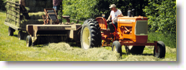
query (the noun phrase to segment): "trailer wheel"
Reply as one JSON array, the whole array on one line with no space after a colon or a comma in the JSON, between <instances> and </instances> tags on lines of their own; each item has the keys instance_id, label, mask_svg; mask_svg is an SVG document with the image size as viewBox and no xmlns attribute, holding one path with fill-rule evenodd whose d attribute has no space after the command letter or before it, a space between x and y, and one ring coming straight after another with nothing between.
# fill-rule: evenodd
<instances>
[{"instance_id":1,"label":"trailer wheel","mask_svg":"<svg viewBox=\"0 0 186 70\"><path fill-rule=\"evenodd\" d=\"M165 54L166 50L165 45L162 41L158 41L157 44L157 52L155 46L154 48L154 56L158 58L164 58L165 56Z\"/></svg>"},{"instance_id":2,"label":"trailer wheel","mask_svg":"<svg viewBox=\"0 0 186 70\"><path fill-rule=\"evenodd\" d=\"M32 46L32 40L30 36L28 35L26 38L26 46L28 47Z\"/></svg>"},{"instance_id":3,"label":"trailer wheel","mask_svg":"<svg viewBox=\"0 0 186 70\"><path fill-rule=\"evenodd\" d=\"M19 30L18 35L19 40L23 40L24 39L24 35L22 31L20 31Z\"/></svg>"},{"instance_id":4,"label":"trailer wheel","mask_svg":"<svg viewBox=\"0 0 186 70\"><path fill-rule=\"evenodd\" d=\"M97 47L101 46L101 34L99 26L97 21L93 19L87 19L82 26L81 31L80 39L81 43L81 48L85 49L94 48L92 47Z\"/></svg>"},{"instance_id":5,"label":"trailer wheel","mask_svg":"<svg viewBox=\"0 0 186 70\"><path fill-rule=\"evenodd\" d=\"M137 54L142 54L145 47L146 46L133 46L132 48L128 50L130 52L128 53Z\"/></svg>"},{"instance_id":6,"label":"trailer wheel","mask_svg":"<svg viewBox=\"0 0 186 70\"><path fill-rule=\"evenodd\" d=\"M122 55L122 50L121 45L119 41L114 41L112 45L112 51L116 53L119 53L121 57Z\"/></svg>"},{"instance_id":7,"label":"trailer wheel","mask_svg":"<svg viewBox=\"0 0 186 70\"><path fill-rule=\"evenodd\" d=\"M8 30L8 36L13 36L13 34L15 30L13 28L9 27Z\"/></svg>"}]
</instances>

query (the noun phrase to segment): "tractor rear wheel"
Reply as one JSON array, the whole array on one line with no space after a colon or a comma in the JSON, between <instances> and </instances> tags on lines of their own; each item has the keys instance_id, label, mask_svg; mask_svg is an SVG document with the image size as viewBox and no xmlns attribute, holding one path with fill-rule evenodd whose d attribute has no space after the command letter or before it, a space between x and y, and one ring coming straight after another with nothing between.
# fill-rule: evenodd
<instances>
[{"instance_id":1,"label":"tractor rear wheel","mask_svg":"<svg viewBox=\"0 0 186 70\"><path fill-rule=\"evenodd\" d=\"M86 49L92 48L95 47L100 47L101 45L101 34L99 25L97 21L93 19L87 19L82 26L80 39L81 43L81 48Z\"/></svg>"},{"instance_id":2,"label":"tractor rear wheel","mask_svg":"<svg viewBox=\"0 0 186 70\"><path fill-rule=\"evenodd\" d=\"M154 56L158 58L164 58L165 56L165 54L166 50L165 45L162 41L158 41L157 44L157 52L155 46L154 48Z\"/></svg>"},{"instance_id":3,"label":"tractor rear wheel","mask_svg":"<svg viewBox=\"0 0 186 70\"><path fill-rule=\"evenodd\" d=\"M116 53L119 53L121 57L122 55L122 50L121 45L119 41L114 41L112 45L112 51Z\"/></svg>"}]
</instances>

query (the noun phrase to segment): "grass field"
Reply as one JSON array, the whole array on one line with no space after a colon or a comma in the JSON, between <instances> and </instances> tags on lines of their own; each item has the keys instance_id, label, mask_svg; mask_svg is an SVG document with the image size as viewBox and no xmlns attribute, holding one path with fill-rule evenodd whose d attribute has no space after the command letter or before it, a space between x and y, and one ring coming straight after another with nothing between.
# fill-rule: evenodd
<instances>
[{"instance_id":1,"label":"grass field","mask_svg":"<svg viewBox=\"0 0 186 70\"><path fill-rule=\"evenodd\" d=\"M78 47L71 46L67 43L63 42L57 43L52 43L41 45L43 46L26 47L26 43L25 40L18 40L17 35L18 31L14 32L14 36L8 36L8 26L4 25L4 21L6 17L6 16L5 12L0 12L0 53L0 61L176 61L176 57L177 51L176 53L176 48L171 48L167 46L166 47L166 54L165 58L161 59L153 57L153 47L151 46L146 46L144 51L142 55L131 55L133 54L126 55L125 52L126 54L124 47L122 47L123 53L122 58L120 58L119 59L118 54L114 53L111 51L111 47L107 47L95 48L87 50L84 50Z\"/></svg>"}]
</instances>

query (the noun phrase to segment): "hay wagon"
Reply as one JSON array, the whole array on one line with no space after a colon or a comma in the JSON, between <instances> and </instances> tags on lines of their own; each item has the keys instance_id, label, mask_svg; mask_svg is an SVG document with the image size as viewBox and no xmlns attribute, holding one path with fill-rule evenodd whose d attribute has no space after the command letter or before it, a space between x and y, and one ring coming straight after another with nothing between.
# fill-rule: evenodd
<instances>
[{"instance_id":1,"label":"hay wagon","mask_svg":"<svg viewBox=\"0 0 186 70\"><path fill-rule=\"evenodd\" d=\"M79 42L79 36L78 36L80 32L79 32L81 28L81 24L75 24L79 22L77 22L73 24L70 23L70 19L69 18L71 17L65 16L59 16L57 17L55 10L53 9L52 0L25 0L26 8L28 12L27 12L30 18L31 19L27 19L23 16L23 12L19 9L21 9L21 5L19 4L19 0L12 0L6 2L6 17L7 17L4 23L5 25L9 26L8 30L8 34L9 36L13 36L15 31L18 30L18 36L19 40L21 40L25 39L28 47L31 46L38 44L38 43L49 42L54 41L52 42L66 41L68 40L77 42L78 44ZM64 24L62 22L62 17L63 18L65 18L69 24ZM59 19L57 18L60 17L61 19Z\"/></svg>"}]
</instances>

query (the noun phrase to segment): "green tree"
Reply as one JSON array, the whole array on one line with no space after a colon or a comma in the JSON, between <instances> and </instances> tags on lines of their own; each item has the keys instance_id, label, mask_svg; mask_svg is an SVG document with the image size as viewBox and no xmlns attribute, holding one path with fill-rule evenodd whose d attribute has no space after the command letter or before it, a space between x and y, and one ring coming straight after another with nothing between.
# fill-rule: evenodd
<instances>
[{"instance_id":1,"label":"green tree","mask_svg":"<svg viewBox=\"0 0 186 70\"><path fill-rule=\"evenodd\" d=\"M127 10L129 9L133 9L134 7L135 11L135 15L140 15L144 16L145 14L142 9L145 8L146 5L148 5L148 0L64 0L63 3L63 15L68 15L72 17L73 18L78 19L82 19L93 18L101 16L101 14L106 14L106 17L108 17L110 13L109 5L110 6L112 4L116 4L117 8L121 10L124 15L127 15Z\"/></svg>"},{"instance_id":2,"label":"green tree","mask_svg":"<svg viewBox=\"0 0 186 70\"><path fill-rule=\"evenodd\" d=\"M73 18L76 19L83 19L90 18L93 13L95 13L95 11L93 11L94 7L97 3L97 1L95 0L64 0L63 3L63 13L64 15L68 15Z\"/></svg>"},{"instance_id":3,"label":"green tree","mask_svg":"<svg viewBox=\"0 0 186 70\"><path fill-rule=\"evenodd\" d=\"M155 0L149 0L148 6L145 7L144 12L146 12L146 16L148 17L148 23L150 27L150 30L153 31L167 33L171 33L176 34L176 1L174 0L161 0L163 1Z\"/></svg>"}]
</instances>

